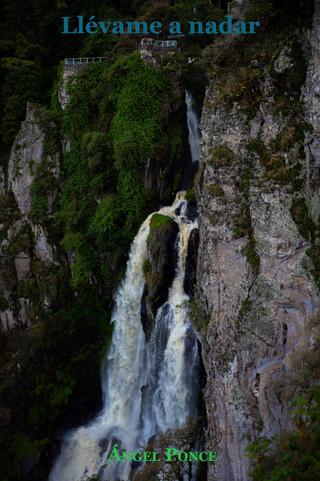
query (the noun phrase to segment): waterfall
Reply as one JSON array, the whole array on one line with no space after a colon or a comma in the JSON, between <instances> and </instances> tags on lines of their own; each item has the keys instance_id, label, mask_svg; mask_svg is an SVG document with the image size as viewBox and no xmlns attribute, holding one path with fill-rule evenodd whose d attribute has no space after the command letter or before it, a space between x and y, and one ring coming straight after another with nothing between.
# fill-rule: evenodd
<instances>
[{"instance_id":1,"label":"waterfall","mask_svg":"<svg viewBox=\"0 0 320 481\"><path fill-rule=\"evenodd\" d=\"M146 342L140 316L141 299L145 282L143 266L147 256L147 242L152 214L145 220L132 244L128 261L125 278L117 292L112 319L114 330L110 350L102 369L103 409L93 421L87 425L67 433L62 444L61 453L56 461L48 481L84 481L88 478L97 474L102 481L125 480L129 478L131 468L130 463L115 463L106 464L106 456L115 440L125 450L142 449L153 435L184 425L189 416L195 416L197 412L198 370L199 362L196 338L190 323L187 302L189 298L183 289L189 235L196 226L196 221L189 220L187 216L187 204L183 193L178 193L172 206L160 209L159 213L169 216L179 225L179 232L176 243L178 262L174 279L169 291L168 300L159 309L156 316L155 327L150 340Z\"/></svg>"},{"instance_id":2,"label":"waterfall","mask_svg":"<svg viewBox=\"0 0 320 481\"><path fill-rule=\"evenodd\" d=\"M185 99L187 107L187 120L189 135L189 143L191 152L192 162L200 161L201 155L200 138L200 134L199 123L198 118L193 106L193 98L190 92L186 91Z\"/></svg>"},{"instance_id":3,"label":"waterfall","mask_svg":"<svg viewBox=\"0 0 320 481\"><path fill-rule=\"evenodd\" d=\"M142 224L131 246L125 277L115 296L115 305L111 321L114 325L112 340L108 354L101 370L103 398L103 407L100 413L88 424L65 434L60 453L49 476L49 481L84 481L96 474L101 481L128 480L131 472L131 463L106 463L107 455L115 441L125 450L142 449L153 436L184 425L189 417L197 414L197 394L199 390L199 359L197 341L189 319L188 296L184 290L184 284L189 236L192 230L197 227L197 221L189 219L184 192L179 192L172 206L160 209L159 213L170 217L178 224L179 230L175 246L178 261L174 279L170 287L167 301L159 308L156 315L154 329L147 343L141 321L141 303L145 282L143 267L147 257L147 244L152 214ZM186 91L187 119L189 134L189 141L193 166L201 158L199 122L193 106L193 99L190 93Z\"/></svg>"},{"instance_id":4,"label":"waterfall","mask_svg":"<svg viewBox=\"0 0 320 481\"><path fill-rule=\"evenodd\" d=\"M102 411L92 423L67 434L62 445L61 454L57 460L48 481L83 481L86 477L95 475L102 466L107 450L104 442L115 435L125 441L125 445L129 449L133 447L136 436L141 398L141 389L143 381L143 362L145 354L145 346L144 335L140 319L140 301L144 285L143 264L147 256L147 243L150 216L141 227L132 245L127 265L126 276L116 295L114 311L112 317L114 328L111 347L102 374L102 388L104 395L104 406Z\"/></svg>"}]
</instances>

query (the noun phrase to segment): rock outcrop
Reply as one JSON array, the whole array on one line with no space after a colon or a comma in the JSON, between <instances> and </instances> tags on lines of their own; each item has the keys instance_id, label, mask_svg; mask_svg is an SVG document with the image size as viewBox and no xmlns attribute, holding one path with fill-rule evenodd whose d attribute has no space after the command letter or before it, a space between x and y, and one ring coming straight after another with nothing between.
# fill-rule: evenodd
<instances>
[{"instance_id":1,"label":"rock outcrop","mask_svg":"<svg viewBox=\"0 0 320 481\"><path fill-rule=\"evenodd\" d=\"M154 214L150 222L150 232L147 245L148 251L148 259L145 265L146 284L143 295L142 304L141 315L143 326L147 340L153 331L155 316L160 306L167 300L168 292L174 278L177 256L175 245L176 240L179 230L177 223L170 218L161 214Z\"/></svg>"},{"instance_id":2,"label":"rock outcrop","mask_svg":"<svg viewBox=\"0 0 320 481\"><path fill-rule=\"evenodd\" d=\"M69 100L69 94L68 90L75 78L83 69L87 67L88 64L84 63L83 64L65 64L63 67L62 77L58 94L58 99L62 109L64 110Z\"/></svg>"},{"instance_id":3,"label":"rock outcrop","mask_svg":"<svg viewBox=\"0 0 320 481\"><path fill-rule=\"evenodd\" d=\"M198 294L208 317L207 329L200 333L207 380L205 399L208 419L207 436L207 447L218 451L219 460L216 467L209 466L208 479L213 481L249 481L250 464L246 456L247 436L270 436L291 428L293 418L291 400L299 390L305 354L310 351L316 337L320 312L319 292L312 272L314 268L311 253L317 242L312 219L319 221L319 100L317 91L319 82L319 7L317 6L314 31L310 36L312 51L303 92L303 102L299 115L288 109L285 114L276 93L279 76L285 75L287 80L298 68L292 39L285 44L279 43L270 66L258 64L256 70L239 71L240 76L248 76L252 98L250 105L256 104L255 110L248 111L242 92L236 99L214 77L207 90L201 122L204 160L199 187L199 218L200 240L197 275L198 279ZM299 107L299 97L291 97L292 106ZM312 130L305 125L304 117L313 126Z\"/></svg>"},{"instance_id":4,"label":"rock outcrop","mask_svg":"<svg viewBox=\"0 0 320 481\"><path fill-rule=\"evenodd\" d=\"M1 199L3 207L3 218L0 249L2 262L0 272L1 326L3 330L10 330L17 326L28 326L34 313L35 291L37 283L42 281L36 271L50 269L50 265L56 263L54 249L48 239L45 218L40 219L38 213L33 215L32 189L35 184L45 178L47 184L51 186L41 194L47 205L47 215L50 215L56 194L56 184L59 174L60 157L59 152L59 145L55 145L51 140L55 125L47 116L43 109L32 104L28 104L24 121L13 145L9 161L7 174L2 171L2 184ZM44 294L41 302L44 308L51 303ZM38 269L34 268L38 261ZM42 264L44 269L39 269Z\"/></svg>"},{"instance_id":5,"label":"rock outcrop","mask_svg":"<svg viewBox=\"0 0 320 481\"><path fill-rule=\"evenodd\" d=\"M307 182L308 198L311 209L311 214L316 223L320 215L320 189L318 180L320 165L320 1L315 1L315 10L313 24L313 29L309 32L306 41L306 50L311 54L308 66L306 81L302 93L302 99L305 107L304 111L306 120L312 127L311 131L306 132L305 144L305 148L307 164Z\"/></svg>"}]
</instances>

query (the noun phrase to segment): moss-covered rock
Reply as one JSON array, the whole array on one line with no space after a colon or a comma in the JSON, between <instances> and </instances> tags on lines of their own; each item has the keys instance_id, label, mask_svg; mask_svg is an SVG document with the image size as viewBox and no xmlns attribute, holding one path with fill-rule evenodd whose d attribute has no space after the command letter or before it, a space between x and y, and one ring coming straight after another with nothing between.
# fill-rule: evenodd
<instances>
[{"instance_id":1,"label":"moss-covered rock","mask_svg":"<svg viewBox=\"0 0 320 481\"><path fill-rule=\"evenodd\" d=\"M148 339L152 331L155 316L158 309L166 300L168 295L168 291L174 277L176 262L175 242L179 229L175 221L169 217L161 214L154 214L150 221L150 231L147 243L148 253L148 259L144 267L146 279L146 283L143 295L141 315L142 315L142 321L145 333Z\"/></svg>"}]
</instances>

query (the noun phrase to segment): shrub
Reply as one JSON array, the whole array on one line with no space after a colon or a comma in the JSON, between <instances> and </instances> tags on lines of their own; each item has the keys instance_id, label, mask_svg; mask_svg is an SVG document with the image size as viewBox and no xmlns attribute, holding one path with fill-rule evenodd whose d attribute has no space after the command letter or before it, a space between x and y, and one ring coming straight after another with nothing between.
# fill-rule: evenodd
<instances>
[{"instance_id":1,"label":"shrub","mask_svg":"<svg viewBox=\"0 0 320 481\"><path fill-rule=\"evenodd\" d=\"M270 18L275 14L275 10L273 6L273 4L271 0L250 0L249 5L246 12L246 18L249 20L254 20L252 19L258 20L260 19L265 20Z\"/></svg>"},{"instance_id":2,"label":"shrub","mask_svg":"<svg viewBox=\"0 0 320 481\"><path fill-rule=\"evenodd\" d=\"M255 249L255 241L253 237L251 237L248 242L246 246L243 248L243 252L247 258L247 260L251 267L253 273L256 277L259 274L260 270L260 258Z\"/></svg>"},{"instance_id":3,"label":"shrub","mask_svg":"<svg viewBox=\"0 0 320 481\"><path fill-rule=\"evenodd\" d=\"M121 212L121 203L119 200L119 196L115 194L107 194L104 198L98 205L96 209L90 225L90 228L93 233L97 235L105 234L107 232L117 228L118 224L122 219Z\"/></svg>"},{"instance_id":4,"label":"shrub","mask_svg":"<svg viewBox=\"0 0 320 481\"><path fill-rule=\"evenodd\" d=\"M235 72L234 68L228 72L223 72L218 85L220 103L225 102L231 107L234 102L238 102L241 109L246 112L251 119L255 116L259 104L263 97L260 87L261 72L259 69L243 66L239 66Z\"/></svg>"},{"instance_id":5,"label":"shrub","mask_svg":"<svg viewBox=\"0 0 320 481\"><path fill-rule=\"evenodd\" d=\"M228 147L223 145L218 145L220 146L213 147L210 151L208 161L207 159L208 164L217 167L221 167L228 166L234 161L235 157L235 156L232 150Z\"/></svg>"},{"instance_id":6,"label":"shrub","mask_svg":"<svg viewBox=\"0 0 320 481\"><path fill-rule=\"evenodd\" d=\"M291 215L297 226L301 235L302 235L305 240L315 242L316 228L310 215L308 209L305 199L301 198L298 198L293 200L291 208Z\"/></svg>"},{"instance_id":7,"label":"shrub","mask_svg":"<svg viewBox=\"0 0 320 481\"><path fill-rule=\"evenodd\" d=\"M261 139L257 138L255 138L250 141L248 145L248 151L251 153L258 155L262 160L266 159L268 155L268 151L264 143Z\"/></svg>"},{"instance_id":8,"label":"shrub","mask_svg":"<svg viewBox=\"0 0 320 481\"><path fill-rule=\"evenodd\" d=\"M224 197L225 194L223 188L218 184L208 184L210 185L206 185L205 188L212 196L219 197Z\"/></svg>"},{"instance_id":9,"label":"shrub","mask_svg":"<svg viewBox=\"0 0 320 481\"><path fill-rule=\"evenodd\" d=\"M194 296L189 302L190 314L192 323L196 330L200 332L202 331L206 332L209 322L210 322L211 312L206 312L205 308L199 297L196 292Z\"/></svg>"},{"instance_id":10,"label":"shrub","mask_svg":"<svg viewBox=\"0 0 320 481\"><path fill-rule=\"evenodd\" d=\"M186 193L185 197L187 201L191 203L195 203L196 201L196 193L195 189L190 189L186 191Z\"/></svg>"},{"instance_id":11,"label":"shrub","mask_svg":"<svg viewBox=\"0 0 320 481\"><path fill-rule=\"evenodd\" d=\"M42 222L46 222L48 214L49 206L49 196L53 191L56 184L56 180L53 176L52 173L41 164L37 170L36 176L31 186L30 192L31 196L31 208L29 214L30 219L38 223Z\"/></svg>"}]
</instances>

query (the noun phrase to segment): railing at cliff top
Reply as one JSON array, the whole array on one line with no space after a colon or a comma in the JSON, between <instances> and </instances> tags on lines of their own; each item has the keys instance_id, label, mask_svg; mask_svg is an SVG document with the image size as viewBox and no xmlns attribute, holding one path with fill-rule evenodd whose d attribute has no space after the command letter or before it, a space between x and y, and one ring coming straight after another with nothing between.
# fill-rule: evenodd
<instances>
[{"instance_id":1,"label":"railing at cliff top","mask_svg":"<svg viewBox=\"0 0 320 481\"><path fill-rule=\"evenodd\" d=\"M67 65L77 65L91 63L98 63L103 61L107 59L107 57L83 57L81 58L67 58L64 60L64 64Z\"/></svg>"}]
</instances>

